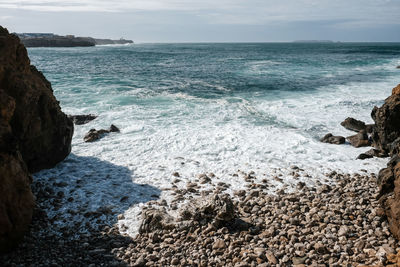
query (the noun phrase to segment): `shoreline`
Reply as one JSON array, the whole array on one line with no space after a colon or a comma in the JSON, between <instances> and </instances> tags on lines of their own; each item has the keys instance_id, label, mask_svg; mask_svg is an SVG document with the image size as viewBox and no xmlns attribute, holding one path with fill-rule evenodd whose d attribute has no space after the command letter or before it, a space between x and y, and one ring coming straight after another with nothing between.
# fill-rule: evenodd
<instances>
[{"instance_id":1,"label":"shoreline","mask_svg":"<svg viewBox=\"0 0 400 267\"><path fill-rule=\"evenodd\" d=\"M75 228L58 226L51 222L40 205L61 202L67 197L49 189L49 185L33 182L33 191L38 198L39 209L36 209L30 233L16 250L0 257L7 267L22 264L72 264L78 266L87 266L91 264L113 266L162 266L169 265L192 266L269 266L277 264L284 265L298 263L297 266L308 266L312 264L327 264L341 266L348 264L384 264L394 260L399 244L391 235L379 204L375 198L378 193L375 174L339 174L332 172L325 177L333 182L329 185L323 184L312 189L299 182L296 192L288 193L279 190L275 196L264 192L267 183L254 183L255 177L250 175L245 182L248 189L236 191L232 197L236 218L246 222L249 226L239 230L230 221L214 229L211 222L202 225L194 220L187 220L188 227L179 227L180 221L173 222L173 228L165 229L161 228L138 234L135 238L119 232L117 224L101 224L101 230L92 230L74 237ZM161 200L153 200L144 205L142 211L166 209L165 216L171 213L172 204ZM192 202L200 198L206 199L206 196L194 196L190 193L176 196L186 198ZM208 197L214 194L224 195L221 187L209 193ZM223 248L217 248L216 241L221 239L224 243L218 242ZM99 218L99 214L88 214L94 219ZM62 257L58 254L63 251L69 251ZM123 215L114 214L117 218L122 219ZM184 208L179 208L177 214ZM155 240L154 235L160 236ZM196 186L190 185L189 189Z\"/></svg>"}]
</instances>

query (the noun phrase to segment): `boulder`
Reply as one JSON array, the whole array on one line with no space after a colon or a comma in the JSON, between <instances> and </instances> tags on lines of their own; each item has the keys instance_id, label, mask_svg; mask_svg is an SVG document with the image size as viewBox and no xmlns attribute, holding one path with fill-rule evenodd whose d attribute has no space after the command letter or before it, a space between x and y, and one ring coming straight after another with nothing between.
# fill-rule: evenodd
<instances>
[{"instance_id":1,"label":"boulder","mask_svg":"<svg viewBox=\"0 0 400 267\"><path fill-rule=\"evenodd\" d=\"M220 227L229 223L233 221L235 217L234 206L230 196L227 194L214 194L207 198L200 198L188 204L182 208L180 212L181 220L193 220L198 222L202 225L206 225L209 223L213 224L216 227Z\"/></svg>"},{"instance_id":2,"label":"boulder","mask_svg":"<svg viewBox=\"0 0 400 267\"><path fill-rule=\"evenodd\" d=\"M366 130L367 127L365 123L359 120L353 119L355 118L348 117L342 122L341 123L342 126L347 129L352 131L359 132L363 130Z\"/></svg>"},{"instance_id":3,"label":"boulder","mask_svg":"<svg viewBox=\"0 0 400 267\"><path fill-rule=\"evenodd\" d=\"M89 115L68 115L68 118L73 121L74 124L77 125L82 125L87 123L97 118L97 116L92 114L87 114Z\"/></svg>"},{"instance_id":4,"label":"boulder","mask_svg":"<svg viewBox=\"0 0 400 267\"><path fill-rule=\"evenodd\" d=\"M320 140L321 142L333 144L344 144L345 142L345 138L342 136L334 136L330 133L328 133L321 139Z\"/></svg>"},{"instance_id":5,"label":"boulder","mask_svg":"<svg viewBox=\"0 0 400 267\"><path fill-rule=\"evenodd\" d=\"M84 136L84 141L87 142L93 142L103 137L105 134L113 132L120 132L119 128L112 124L108 130L102 129L98 130L94 129L90 129L88 133Z\"/></svg>"},{"instance_id":6,"label":"boulder","mask_svg":"<svg viewBox=\"0 0 400 267\"><path fill-rule=\"evenodd\" d=\"M30 173L46 168L52 167L63 159L69 154L71 147L71 140L73 132L73 124L61 110L59 104L55 98L50 84L38 70L31 65L25 48L17 37L8 33L6 29L0 27L0 251L8 250L15 246L28 228L35 203L30 187L32 180Z\"/></svg>"},{"instance_id":7,"label":"boulder","mask_svg":"<svg viewBox=\"0 0 400 267\"><path fill-rule=\"evenodd\" d=\"M389 156L383 151L382 151L375 149L371 149L366 152L360 154L357 158L357 159L361 159L361 160L375 157L379 157L381 158Z\"/></svg>"},{"instance_id":8,"label":"boulder","mask_svg":"<svg viewBox=\"0 0 400 267\"><path fill-rule=\"evenodd\" d=\"M346 138L352 146L356 147L356 148L360 147L369 146L370 144L370 142L367 134L365 130L362 130L355 135L347 137Z\"/></svg>"},{"instance_id":9,"label":"boulder","mask_svg":"<svg viewBox=\"0 0 400 267\"><path fill-rule=\"evenodd\" d=\"M174 218L168 214L165 210L161 209L151 209L144 211L142 214L142 220L141 224L139 228L139 233L148 233L153 232L159 230L170 230L174 228L175 226Z\"/></svg>"}]
</instances>

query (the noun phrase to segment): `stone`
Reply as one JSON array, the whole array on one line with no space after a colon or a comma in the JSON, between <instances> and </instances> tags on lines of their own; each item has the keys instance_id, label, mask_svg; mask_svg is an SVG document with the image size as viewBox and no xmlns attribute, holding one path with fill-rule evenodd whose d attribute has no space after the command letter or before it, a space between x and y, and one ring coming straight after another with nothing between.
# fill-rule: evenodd
<instances>
[{"instance_id":1,"label":"stone","mask_svg":"<svg viewBox=\"0 0 400 267\"><path fill-rule=\"evenodd\" d=\"M53 167L67 156L71 150L71 142L73 131L73 124L62 111L53 93L50 82L30 63L27 52L17 36L8 33L7 29L0 27L0 178L0 252L11 249L21 240L31 221L33 209L35 204L30 185L32 181L31 173L44 169Z\"/></svg>"},{"instance_id":2,"label":"stone","mask_svg":"<svg viewBox=\"0 0 400 267\"><path fill-rule=\"evenodd\" d=\"M383 151L381 151L377 149L371 149L365 152L360 154L357 158L357 159L361 159L361 160L375 157L379 157L381 158L389 156Z\"/></svg>"},{"instance_id":3,"label":"stone","mask_svg":"<svg viewBox=\"0 0 400 267\"><path fill-rule=\"evenodd\" d=\"M190 203L183 207L180 213L181 220L194 220L199 222L204 225L210 222L217 227L220 227L233 220L235 216L234 210L234 206L230 196L227 194L214 194L207 198L200 198Z\"/></svg>"},{"instance_id":4,"label":"stone","mask_svg":"<svg viewBox=\"0 0 400 267\"><path fill-rule=\"evenodd\" d=\"M98 140L108 133L115 132L119 133L121 131L116 126L112 124L108 130L102 129L98 130L94 129L91 129L85 134L84 139L85 142L93 142Z\"/></svg>"},{"instance_id":5,"label":"stone","mask_svg":"<svg viewBox=\"0 0 400 267\"><path fill-rule=\"evenodd\" d=\"M324 143L337 144L344 144L345 142L345 138L342 136L334 136L330 133L329 133L324 136L324 137L319 140Z\"/></svg>"},{"instance_id":6,"label":"stone","mask_svg":"<svg viewBox=\"0 0 400 267\"><path fill-rule=\"evenodd\" d=\"M73 121L74 124L77 125L82 125L87 123L97 118L98 116L91 114L87 114L89 115L68 115L68 118Z\"/></svg>"},{"instance_id":7,"label":"stone","mask_svg":"<svg viewBox=\"0 0 400 267\"><path fill-rule=\"evenodd\" d=\"M345 225L341 225L343 226L340 226L338 233L339 238L341 236L347 236L348 232L349 234L349 228Z\"/></svg>"},{"instance_id":8,"label":"stone","mask_svg":"<svg viewBox=\"0 0 400 267\"><path fill-rule=\"evenodd\" d=\"M215 250L225 249L226 247L226 246L225 242L221 239L217 239L214 243L212 247Z\"/></svg>"},{"instance_id":9,"label":"stone","mask_svg":"<svg viewBox=\"0 0 400 267\"><path fill-rule=\"evenodd\" d=\"M165 210L161 209L148 209L150 210L145 210L142 214L142 221L139 228L139 233L148 233L153 232L157 230L169 230L174 229L175 225L173 217L168 214Z\"/></svg>"},{"instance_id":10,"label":"stone","mask_svg":"<svg viewBox=\"0 0 400 267\"><path fill-rule=\"evenodd\" d=\"M267 251L266 255L268 262L275 265L278 264L278 261L275 256L271 251Z\"/></svg>"},{"instance_id":11,"label":"stone","mask_svg":"<svg viewBox=\"0 0 400 267\"><path fill-rule=\"evenodd\" d=\"M316 251L320 254L325 254L329 253L329 252L325 245L319 242L317 242L314 246L315 251Z\"/></svg>"},{"instance_id":12,"label":"stone","mask_svg":"<svg viewBox=\"0 0 400 267\"><path fill-rule=\"evenodd\" d=\"M369 146L370 144L370 140L369 142L368 136L365 130L363 130L361 131L355 135L347 137L346 139L350 142L351 145L357 148L360 147Z\"/></svg>"},{"instance_id":13,"label":"stone","mask_svg":"<svg viewBox=\"0 0 400 267\"><path fill-rule=\"evenodd\" d=\"M347 129L352 131L359 132L363 130L366 130L366 124L362 121L354 119L355 118L348 117L342 122L341 123L342 126Z\"/></svg>"}]
</instances>

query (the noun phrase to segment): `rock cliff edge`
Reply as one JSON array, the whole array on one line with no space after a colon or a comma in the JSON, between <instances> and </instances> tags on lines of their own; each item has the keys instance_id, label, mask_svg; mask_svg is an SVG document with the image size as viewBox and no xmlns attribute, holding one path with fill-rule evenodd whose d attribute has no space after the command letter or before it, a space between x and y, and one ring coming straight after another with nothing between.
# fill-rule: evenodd
<instances>
[{"instance_id":1,"label":"rock cliff edge","mask_svg":"<svg viewBox=\"0 0 400 267\"><path fill-rule=\"evenodd\" d=\"M50 82L46 80L42 73L30 64L26 49L17 36L9 34L7 30L0 26L0 252L9 249L20 240L30 223L34 206L34 199L30 187L32 179L30 173L54 166L65 158L71 151L71 141L73 133L73 123L62 111L53 93Z\"/></svg>"}]
</instances>

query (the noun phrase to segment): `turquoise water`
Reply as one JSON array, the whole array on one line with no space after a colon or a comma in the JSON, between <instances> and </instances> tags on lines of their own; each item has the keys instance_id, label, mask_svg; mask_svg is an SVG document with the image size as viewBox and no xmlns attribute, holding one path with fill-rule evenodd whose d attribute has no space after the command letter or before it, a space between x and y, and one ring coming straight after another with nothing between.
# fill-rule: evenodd
<instances>
[{"instance_id":1,"label":"turquoise water","mask_svg":"<svg viewBox=\"0 0 400 267\"><path fill-rule=\"evenodd\" d=\"M314 44L277 43L271 44L138 44L127 46L102 46L87 48L29 48L29 55L33 64L52 82L54 92L64 111L69 114L94 113L100 117L84 126L76 126L71 157L54 169L40 173L36 178L59 177L63 179L99 177L87 190L97 191L102 188L106 197L109 179L114 177L109 168L81 169L89 157L127 168L130 182L148 184L162 191L161 197L169 198L162 188L171 186L173 172L180 172L182 179L191 180L196 174L213 171L221 181L228 182L232 190L243 187L243 181L231 175L239 170L247 172L254 171L260 179L280 172L284 174L284 184L289 187L299 181L285 173L290 173L289 166L295 165L305 168L312 178L306 176L298 178L311 185L322 179L321 175L331 170L354 172L364 169L376 173L385 163L385 159L355 160L356 156L369 148L354 148L349 145L336 146L320 143L319 138L329 132L345 136L353 134L339 125L348 115L371 123L370 113L374 105L381 105L393 87L400 83L400 69L395 69L400 63L400 44L388 43L348 43ZM111 134L97 142L88 144L83 142L83 136L91 128L107 128L112 122L121 129L121 134ZM271 191L280 188L282 184L272 182ZM98 205L103 205L102 200L95 199Z\"/></svg>"}]
</instances>

